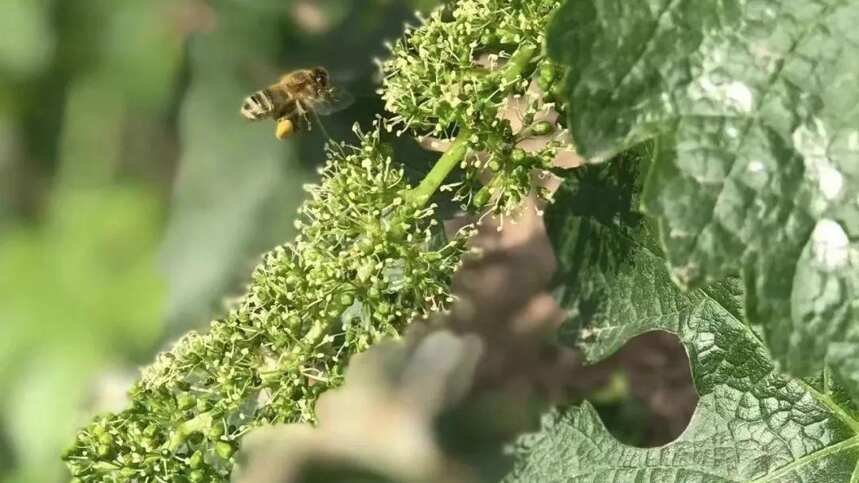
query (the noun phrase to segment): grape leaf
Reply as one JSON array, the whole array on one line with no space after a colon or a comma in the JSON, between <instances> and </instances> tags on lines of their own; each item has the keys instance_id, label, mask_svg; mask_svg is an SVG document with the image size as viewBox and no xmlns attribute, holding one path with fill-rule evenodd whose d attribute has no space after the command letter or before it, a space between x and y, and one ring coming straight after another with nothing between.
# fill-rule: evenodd
<instances>
[{"instance_id":1,"label":"grape leaf","mask_svg":"<svg viewBox=\"0 0 859 483\"><path fill-rule=\"evenodd\" d=\"M571 313L571 323L582 326L577 344L591 362L607 357L632 337L653 329L676 333L688 350L693 376L700 401L688 428L676 441L658 448L636 448L620 444L605 428L590 403L545 414L540 431L520 438L514 449L518 462L506 481L660 481L689 482L732 481L859 482L859 422L853 407L842 397L828 376L813 384L780 375L754 330L740 320L743 312L740 285L727 280L684 292L673 284L648 221L629 209L636 200L630 194L635 168L614 164L587 167L583 173L563 184L554 206L546 212L546 222L559 262L560 301ZM616 200L611 210L599 200ZM561 338L572 344L569 331Z\"/></svg>"},{"instance_id":2,"label":"grape leaf","mask_svg":"<svg viewBox=\"0 0 859 483\"><path fill-rule=\"evenodd\" d=\"M850 371L848 355L859 350L859 105L859 5L853 0L729 0L709 3L686 0L568 0L556 15L547 35L549 55L569 69L561 93L570 102L570 129L581 153L592 161L602 161L644 140L659 139L659 158L650 171L642 199L645 211L659 220L659 234L674 281L686 288L699 288L730 273L741 273L745 284L747 314L751 322L762 326L769 349L784 369L799 377L817 374L827 359L859 395L859 374Z\"/></svg>"}]
</instances>

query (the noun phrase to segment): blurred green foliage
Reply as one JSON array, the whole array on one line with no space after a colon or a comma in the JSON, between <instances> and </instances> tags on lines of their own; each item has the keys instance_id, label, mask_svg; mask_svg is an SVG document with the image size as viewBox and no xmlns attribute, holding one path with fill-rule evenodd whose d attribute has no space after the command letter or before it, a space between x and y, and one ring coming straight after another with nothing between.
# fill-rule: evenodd
<instances>
[{"instance_id":1,"label":"blurred green foliage","mask_svg":"<svg viewBox=\"0 0 859 483\"><path fill-rule=\"evenodd\" d=\"M80 405L93 387L93 376L121 362L138 359L149 351L159 335L160 303L163 284L154 269L154 257L157 246L159 213L156 199L144 190L130 186L114 186L101 189L79 190L56 195L48 218L37 226L12 229L0 239L0 320L0 403L3 413L3 426L14 453L12 481L55 481L60 475L55 455L68 443L66 439L80 422L77 417Z\"/></svg>"},{"instance_id":2,"label":"blurred green foliage","mask_svg":"<svg viewBox=\"0 0 859 483\"><path fill-rule=\"evenodd\" d=\"M280 144L273 138L273 124L248 124L236 114L243 97L293 68L322 63L357 100L351 108L323 121L332 138L348 138L353 122L368 123L383 107L375 95L376 71L371 58L385 55L383 40L397 38L414 8L428 8L435 1L181 0L1 0L0 9L0 187L0 482L47 483L66 479L58 456L75 428L100 411L125 404L117 398L134 373L165 341L221 312L223 296L238 293L258 252L291 238L294 208L304 196L301 185L314 179L326 136L318 129Z\"/></svg>"}]
</instances>

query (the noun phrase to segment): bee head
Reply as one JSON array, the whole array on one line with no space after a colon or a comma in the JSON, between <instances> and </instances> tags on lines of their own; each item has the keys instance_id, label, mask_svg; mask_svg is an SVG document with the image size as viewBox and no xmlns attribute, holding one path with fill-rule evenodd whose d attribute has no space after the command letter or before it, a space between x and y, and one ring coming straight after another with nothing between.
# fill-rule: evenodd
<instances>
[{"instance_id":1,"label":"bee head","mask_svg":"<svg viewBox=\"0 0 859 483\"><path fill-rule=\"evenodd\" d=\"M315 67L313 70L313 77L316 83L320 86L324 87L328 85L329 77L327 70L321 67Z\"/></svg>"}]
</instances>

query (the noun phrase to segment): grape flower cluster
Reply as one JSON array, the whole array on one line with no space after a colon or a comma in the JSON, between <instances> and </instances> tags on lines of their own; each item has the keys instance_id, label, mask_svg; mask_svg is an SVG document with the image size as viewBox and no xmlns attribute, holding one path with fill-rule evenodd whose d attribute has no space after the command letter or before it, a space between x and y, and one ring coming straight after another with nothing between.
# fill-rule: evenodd
<instances>
[{"instance_id":1,"label":"grape flower cluster","mask_svg":"<svg viewBox=\"0 0 859 483\"><path fill-rule=\"evenodd\" d=\"M224 318L212 322L206 333L189 332L147 367L129 392L131 406L122 412L100 416L79 432L64 456L75 482L200 482L228 481L242 436L262 424L313 421L315 400L324 391L339 384L350 356L385 338L397 336L408 323L449 307L451 278L469 249L466 242L475 231L469 225L446 241L431 197L440 191L452 191L454 199L471 212L511 213L533 189L532 174L550 168L558 150L568 147L554 91L558 71L543 53L544 29L559 0L460 0L437 10L392 47L391 59L383 63L382 96L391 115L359 138L357 146L331 145L319 185L309 188L310 199L300 208L297 239L268 252L254 272L246 292ZM390 146L382 142L382 126L423 139L435 138L449 142L449 148L417 186L411 187ZM526 140L545 137L539 147L526 149ZM461 170L458 179L449 179L457 167Z\"/></svg>"},{"instance_id":2,"label":"grape flower cluster","mask_svg":"<svg viewBox=\"0 0 859 483\"><path fill-rule=\"evenodd\" d=\"M468 227L448 242L440 241L433 205L417 206L404 197L410 188L401 169L394 166L389 147L380 141L380 129L362 135L359 147L338 146L331 148L321 184L310 189L311 198L299 211L298 238L267 253L254 272L247 292L224 319L214 321L206 334L190 332L148 367L130 391L131 407L120 413L100 417L82 430L64 457L77 481L221 481L227 479L232 468L232 457L242 435L260 424L313 420L313 404L319 393L339 383L349 357L384 338L397 335L408 322L445 308L451 300L450 280L467 249Z\"/></svg>"}]
</instances>

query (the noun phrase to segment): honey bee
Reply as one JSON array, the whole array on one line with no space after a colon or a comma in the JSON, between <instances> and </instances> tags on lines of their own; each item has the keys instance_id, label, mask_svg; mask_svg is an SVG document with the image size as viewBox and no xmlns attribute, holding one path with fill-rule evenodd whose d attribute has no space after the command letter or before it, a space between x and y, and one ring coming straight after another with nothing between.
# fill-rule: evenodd
<instances>
[{"instance_id":1,"label":"honey bee","mask_svg":"<svg viewBox=\"0 0 859 483\"><path fill-rule=\"evenodd\" d=\"M327 70L321 66L308 69L301 69L286 74L276 83L252 94L245 99L240 111L241 115L251 121L273 118L277 124L274 136L282 140L299 130L311 130L310 115L328 115L349 106L353 98L345 91L331 84Z\"/></svg>"}]
</instances>

